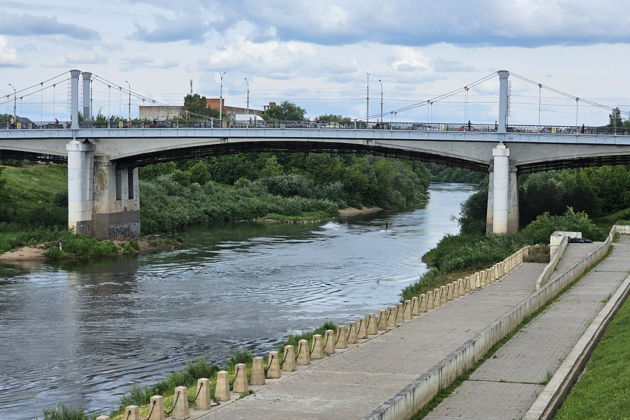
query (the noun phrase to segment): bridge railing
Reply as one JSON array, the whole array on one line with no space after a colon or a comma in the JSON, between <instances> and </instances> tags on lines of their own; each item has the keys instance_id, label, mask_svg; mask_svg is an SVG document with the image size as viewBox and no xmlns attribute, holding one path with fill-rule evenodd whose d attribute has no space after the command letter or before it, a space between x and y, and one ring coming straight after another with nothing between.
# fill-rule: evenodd
<instances>
[{"instance_id":1,"label":"bridge railing","mask_svg":"<svg viewBox=\"0 0 630 420\"><path fill-rule=\"evenodd\" d=\"M312 129L389 130L400 130L454 132L460 131L483 132L497 132L497 124L486 124L430 122L378 122L353 121L333 122L311 121L230 121L214 119L201 120L187 119L173 119L171 120L126 120L104 121L83 121L79 124L80 128L104 128L111 129L122 128L126 129L131 128L229 128ZM592 126L534 125L509 125L506 131L516 133L538 133L542 134L591 135L630 135L630 128L626 127ZM5 130L22 129L69 129L71 125L70 121L60 121L56 120L39 122L26 121L15 124L7 123Z\"/></svg>"}]
</instances>

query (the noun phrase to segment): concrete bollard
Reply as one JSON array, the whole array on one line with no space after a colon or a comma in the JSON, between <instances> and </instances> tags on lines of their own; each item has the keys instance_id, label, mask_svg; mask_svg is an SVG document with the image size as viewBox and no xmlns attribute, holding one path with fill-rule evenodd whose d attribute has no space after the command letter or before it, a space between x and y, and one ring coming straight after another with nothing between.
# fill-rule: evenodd
<instances>
[{"instance_id":1,"label":"concrete bollard","mask_svg":"<svg viewBox=\"0 0 630 420\"><path fill-rule=\"evenodd\" d=\"M227 371L218 371L217 376L214 399L218 401L229 401L231 397L230 392L229 380Z\"/></svg>"},{"instance_id":2,"label":"concrete bollard","mask_svg":"<svg viewBox=\"0 0 630 420\"><path fill-rule=\"evenodd\" d=\"M235 364L235 379L233 385L233 392L240 393L247 392L249 389L249 385L247 375L246 365L242 363Z\"/></svg>"},{"instance_id":3,"label":"concrete bollard","mask_svg":"<svg viewBox=\"0 0 630 420\"><path fill-rule=\"evenodd\" d=\"M452 296L453 300L458 298L459 296L459 284L457 280L453 282L452 281L453 287L453 292Z\"/></svg>"},{"instance_id":4,"label":"concrete bollard","mask_svg":"<svg viewBox=\"0 0 630 420\"><path fill-rule=\"evenodd\" d=\"M367 330L367 334L370 335L376 335L378 331L377 323L375 314L374 313L370 313L369 315L368 313Z\"/></svg>"},{"instance_id":5,"label":"concrete bollard","mask_svg":"<svg viewBox=\"0 0 630 420\"><path fill-rule=\"evenodd\" d=\"M284 359L282 365L282 370L289 372L292 372L296 370L295 357L295 350L293 345L286 345L284 348Z\"/></svg>"},{"instance_id":6,"label":"concrete bollard","mask_svg":"<svg viewBox=\"0 0 630 420\"><path fill-rule=\"evenodd\" d=\"M99 416L94 420L110 420L110 416Z\"/></svg>"},{"instance_id":7,"label":"concrete bollard","mask_svg":"<svg viewBox=\"0 0 630 420\"><path fill-rule=\"evenodd\" d=\"M464 280L460 278L459 280L458 278L458 295L460 296L464 296L466 293L464 289Z\"/></svg>"},{"instance_id":8,"label":"concrete bollard","mask_svg":"<svg viewBox=\"0 0 630 420\"><path fill-rule=\"evenodd\" d=\"M311 359L322 359L324 356L322 337L320 334L314 334L313 337L311 352Z\"/></svg>"},{"instance_id":9,"label":"concrete bollard","mask_svg":"<svg viewBox=\"0 0 630 420\"><path fill-rule=\"evenodd\" d=\"M397 303L396 306L396 321L395 319L396 324L400 324L404 322L404 304L402 303Z\"/></svg>"},{"instance_id":10,"label":"concrete bollard","mask_svg":"<svg viewBox=\"0 0 630 420\"><path fill-rule=\"evenodd\" d=\"M338 326L337 329L337 335L335 343L335 348L338 349L343 349L347 348L347 335L346 330L344 326Z\"/></svg>"},{"instance_id":11,"label":"concrete bollard","mask_svg":"<svg viewBox=\"0 0 630 420\"><path fill-rule=\"evenodd\" d=\"M310 365L311 361L310 350L309 351L308 341L304 339L298 341L297 361L297 365Z\"/></svg>"},{"instance_id":12,"label":"concrete bollard","mask_svg":"<svg viewBox=\"0 0 630 420\"><path fill-rule=\"evenodd\" d=\"M334 354L335 352L335 340L334 331L332 330L326 330L325 333L324 352L327 354Z\"/></svg>"},{"instance_id":13,"label":"concrete bollard","mask_svg":"<svg viewBox=\"0 0 630 420\"><path fill-rule=\"evenodd\" d=\"M428 311L432 309L433 309L434 293L433 291L428 291L426 294L426 310Z\"/></svg>"},{"instance_id":14,"label":"concrete bollard","mask_svg":"<svg viewBox=\"0 0 630 420\"><path fill-rule=\"evenodd\" d=\"M179 386L175 388L174 401L175 401L173 410L171 414L172 418L179 420L187 419L190 415L189 405L188 398L187 387L183 386Z\"/></svg>"},{"instance_id":15,"label":"concrete bollard","mask_svg":"<svg viewBox=\"0 0 630 420\"><path fill-rule=\"evenodd\" d=\"M397 312L395 306L390 306L389 308L388 306L387 323L387 327L395 327Z\"/></svg>"},{"instance_id":16,"label":"concrete bollard","mask_svg":"<svg viewBox=\"0 0 630 420\"><path fill-rule=\"evenodd\" d=\"M139 411L139 407L135 405L128 405L130 406L126 406L125 411L124 418L127 420L141 420L140 418Z\"/></svg>"},{"instance_id":17,"label":"concrete bollard","mask_svg":"<svg viewBox=\"0 0 630 420\"><path fill-rule=\"evenodd\" d=\"M412 319L412 301L410 300L405 300L403 307L403 321L407 321Z\"/></svg>"},{"instance_id":18,"label":"concrete bollard","mask_svg":"<svg viewBox=\"0 0 630 420\"><path fill-rule=\"evenodd\" d=\"M441 286L440 289L440 305L442 305L446 303L447 301L447 287L445 286Z\"/></svg>"},{"instance_id":19,"label":"concrete bollard","mask_svg":"<svg viewBox=\"0 0 630 420\"><path fill-rule=\"evenodd\" d=\"M265 384L265 378L264 365L263 358L259 356L253 358L252 364L251 385L261 386Z\"/></svg>"},{"instance_id":20,"label":"concrete bollard","mask_svg":"<svg viewBox=\"0 0 630 420\"><path fill-rule=\"evenodd\" d=\"M454 300L453 285L452 283L448 283L446 286L446 298L447 302L450 301Z\"/></svg>"},{"instance_id":21,"label":"concrete bollard","mask_svg":"<svg viewBox=\"0 0 630 420\"><path fill-rule=\"evenodd\" d=\"M389 311L381 310L379 310L379 316L377 324L377 329L380 330L385 330L387 326L387 318Z\"/></svg>"},{"instance_id":22,"label":"concrete bollard","mask_svg":"<svg viewBox=\"0 0 630 420\"><path fill-rule=\"evenodd\" d=\"M348 324L347 344L356 344L357 342L357 333L356 324L354 321L350 321Z\"/></svg>"},{"instance_id":23,"label":"concrete bollard","mask_svg":"<svg viewBox=\"0 0 630 420\"><path fill-rule=\"evenodd\" d=\"M266 378L271 379L277 379L281 377L281 372L279 360L279 356L278 351L270 351L268 358L268 366Z\"/></svg>"},{"instance_id":24,"label":"concrete bollard","mask_svg":"<svg viewBox=\"0 0 630 420\"><path fill-rule=\"evenodd\" d=\"M420 314L420 310L419 305L420 301L419 297L415 296L411 298L411 314L413 318L413 316L417 316Z\"/></svg>"},{"instance_id":25,"label":"concrete bollard","mask_svg":"<svg viewBox=\"0 0 630 420\"><path fill-rule=\"evenodd\" d=\"M367 329L367 322L366 318L359 318L357 322L358 322L357 335L357 339L366 339L368 338Z\"/></svg>"},{"instance_id":26,"label":"concrete bollard","mask_svg":"<svg viewBox=\"0 0 630 420\"><path fill-rule=\"evenodd\" d=\"M427 311L427 294L421 294L419 297L419 312L422 313L423 313Z\"/></svg>"},{"instance_id":27,"label":"concrete bollard","mask_svg":"<svg viewBox=\"0 0 630 420\"><path fill-rule=\"evenodd\" d=\"M197 392L195 400L195 407L198 409L210 409L212 401L210 397L209 380L208 378L199 378L197 382Z\"/></svg>"},{"instance_id":28,"label":"concrete bollard","mask_svg":"<svg viewBox=\"0 0 630 420\"><path fill-rule=\"evenodd\" d=\"M440 290L439 288L435 288L433 291L433 307L434 309L437 308L441 305L440 300Z\"/></svg>"}]
</instances>

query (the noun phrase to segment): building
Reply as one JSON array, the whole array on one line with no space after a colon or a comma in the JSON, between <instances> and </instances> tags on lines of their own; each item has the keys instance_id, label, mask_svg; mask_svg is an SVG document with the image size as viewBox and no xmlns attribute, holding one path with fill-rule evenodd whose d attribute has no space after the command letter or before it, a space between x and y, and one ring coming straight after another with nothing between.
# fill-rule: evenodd
<instances>
[{"instance_id":1,"label":"building","mask_svg":"<svg viewBox=\"0 0 630 420\"><path fill-rule=\"evenodd\" d=\"M213 109L218 111L222 105L222 114L224 119L231 120L235 120L237 115L241 115L245 114L256 115L260 116L266 111L270 108L276 106L276 102L269 102L269 104L264 106L264 110L260 110L251 108L249 109L240 107L226 106L225 103L225 99L221 98L207 98L206 103L208 108Z\"/></svg>"},{"instance_id":2,"label":"building","mask_svg":"<svg viewBox=\"0 0 630 420\"><path fill-rule=\"evenodd\" d=\"M171 119L180 118L185 112L184 106L139 106L139 118L149 120L164 120Z\"/></svg>"}]
</instances>

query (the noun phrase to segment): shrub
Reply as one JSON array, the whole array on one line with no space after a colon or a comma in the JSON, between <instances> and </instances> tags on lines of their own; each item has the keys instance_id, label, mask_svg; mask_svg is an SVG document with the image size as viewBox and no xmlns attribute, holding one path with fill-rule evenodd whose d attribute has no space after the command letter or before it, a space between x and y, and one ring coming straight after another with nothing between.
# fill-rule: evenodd
<instances>
[{"instance_id":1,"label":"shrub","mask_svg":"<svg viewBox=\"0 0 630 420\"><path fill-rule=\"evenodd\" d=\"M61 404L55 408L45 409L43 413L43 420L92 420L96 418L96 415L89 415L85 413L84 409L76 409L67 407Z\"/></svg>"}]
</instances>

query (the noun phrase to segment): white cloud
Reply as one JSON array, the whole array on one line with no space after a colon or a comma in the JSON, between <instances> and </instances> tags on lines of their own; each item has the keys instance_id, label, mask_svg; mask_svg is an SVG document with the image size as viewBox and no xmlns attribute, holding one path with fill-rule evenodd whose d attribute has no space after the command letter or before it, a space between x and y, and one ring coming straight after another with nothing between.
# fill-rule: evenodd
<instances>
[{"instance_id":1,"label":"white cloud","mask_svg":"<svg viewBox=\"0 0 630 420\"><path fill-rule=\"evenodd\" d=\"M16 49L10 47L8 41L6 37L0 35L0 67L20 67L25 66L23 62L19 57Z\"/></svg>"}]
</instances>

